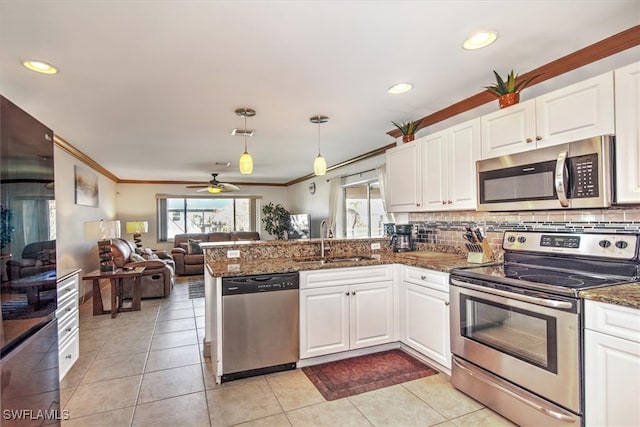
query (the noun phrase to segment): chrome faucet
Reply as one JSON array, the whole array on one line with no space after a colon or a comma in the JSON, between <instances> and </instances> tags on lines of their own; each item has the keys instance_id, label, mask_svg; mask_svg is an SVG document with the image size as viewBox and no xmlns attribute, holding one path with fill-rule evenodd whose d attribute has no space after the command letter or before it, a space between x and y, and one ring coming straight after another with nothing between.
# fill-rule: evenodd
<instances>
[{"instance_id":1,"label":"chrome faucet","mask_svg":"<svg viewBox=\"0 0 640 427\"><path fill-rule=\"evenodd\" d=\"M321 246L321 258L325 258L325 245L324 240L326 232L325 229L327 225L327 221L326 220L322 220L320 224L320 228Z\"/></svg>"}]
</instances>

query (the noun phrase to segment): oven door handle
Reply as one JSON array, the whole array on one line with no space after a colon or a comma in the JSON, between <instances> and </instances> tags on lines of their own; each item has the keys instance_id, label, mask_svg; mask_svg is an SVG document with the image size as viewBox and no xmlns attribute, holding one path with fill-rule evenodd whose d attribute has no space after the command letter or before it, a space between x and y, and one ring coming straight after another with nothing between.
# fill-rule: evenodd
<instances>
[{"instance_id":1,"label":"oven door handle","mask_svg":"<svg viewBox=\"0 0 640 427\"><path fill-rule=\"evenodd\" d=\"M568 151L562 151L558 156L556 163L554 179L555 187L558 199L562 207L569 207L569 202L567 196L567 174L568 176L567 161Z\"/></svg>"},{"instance_id":2,"label":"oven door handle","mask_svg":"<svg viewBox=\"0 0 640 427\"><path fill-rule=\"evenodd\" d=\"M463 361L453 357L452 362L459 368L464 371L469 375L478 378L483 381L489 383L493 387L510 396L528 406L546 415L557 419L564 422L575 423L575 419L570 416L564 414L548 408L544 407L537 403L532 401L512 390L502 386L489 378L474 370L469 369Z\"/></svg>"},{"instance_id":3,"label":"oven door handle","mask_svg":"<svg viewBox=\"0 0 640 427\"><path fill-rule=\"evenodd\" d=\"M478 285L460 281L454 278L451 278L451 284L461 287L492 294L503 297L552 308L561 309L572 309L573 305L571 302L554 300L541 298L518 294Z\"/></svg>"}]
</instances>

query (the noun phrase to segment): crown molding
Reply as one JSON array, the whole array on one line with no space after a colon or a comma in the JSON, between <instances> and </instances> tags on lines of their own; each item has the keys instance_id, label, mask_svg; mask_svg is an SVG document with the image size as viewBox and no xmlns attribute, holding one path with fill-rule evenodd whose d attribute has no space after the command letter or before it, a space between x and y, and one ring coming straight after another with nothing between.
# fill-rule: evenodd
<instances>
[{"instance_id":1,"label":"crown molding","mask_svg":"<svg viewBox=\"0 0 640 427\"><path fill-rule=\"evenodd\" d=\"M537 84L565 73L636 46L640 45L640 25L637 25L551 62L539 67L519 76L518 80L531 78L536 75L540 75L529 86ZM498 99L490 92L486 90L422 118L418 130L434 124ZM398 129L394 129L386 133L395 138L403 136Z\"/></svg>"}]
</instances>

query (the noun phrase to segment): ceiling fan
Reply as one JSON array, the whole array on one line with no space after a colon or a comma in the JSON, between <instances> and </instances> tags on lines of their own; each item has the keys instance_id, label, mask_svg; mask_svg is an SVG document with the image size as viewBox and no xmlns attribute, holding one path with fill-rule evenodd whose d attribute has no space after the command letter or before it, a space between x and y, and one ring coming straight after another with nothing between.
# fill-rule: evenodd
<instances>
[{"instance_id":1,"label":"ceiling fan","mask_svg":"<svg viewBox=\"0 0 640 427\"><path fill-rule=\"evenodd\" d=\"M206 191L213 194L217 194L223 192L230 192L237 191L241 188L233 184L220 182L217 179L218 173L212 173L212 178L207 185L190 185L185 188L199 188L198 192L202 192Z\"/></svg>"}]
</instances>

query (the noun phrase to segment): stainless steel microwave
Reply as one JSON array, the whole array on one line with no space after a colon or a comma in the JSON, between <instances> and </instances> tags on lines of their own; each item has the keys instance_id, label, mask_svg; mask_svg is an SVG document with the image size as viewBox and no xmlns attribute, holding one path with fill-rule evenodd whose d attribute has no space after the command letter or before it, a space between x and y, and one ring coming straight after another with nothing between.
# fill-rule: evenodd
<instances>
[{"instance_id":1,"label":"stainless steel microwave","mask_svg":"<svg viewBox=\"0 0 640 427\"><path fill-rule=\"evenodd\" d=\"M503 211L599 208L611 206L613 186L613 136L602 136L583 140L480 161L477 162L478 191L478 211Z\"/></svg>"}]
</instances>

